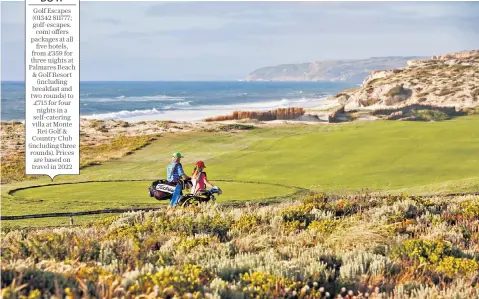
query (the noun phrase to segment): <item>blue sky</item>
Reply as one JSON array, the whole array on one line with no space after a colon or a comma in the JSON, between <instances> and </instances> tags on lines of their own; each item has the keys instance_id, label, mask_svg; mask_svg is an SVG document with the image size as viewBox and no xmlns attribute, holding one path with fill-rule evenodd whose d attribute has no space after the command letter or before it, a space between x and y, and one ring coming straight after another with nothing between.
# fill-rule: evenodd
<instances>
[{"instance_id":1,"label":"blue sky","mask_svg":"<svg viewBox=\"0 0 479 299\"><path fill-rule=\"evenodd\" d=\"M479 2L235 2L81 2L81 80L232 80L241 79L256 68L286 63L299 63L320 60L358 58L366 58L376 56L428 56L464 50L479 49ZM24 2L1 2L1 38L2 80L23 80L24 60Z\"/></svg>"}]
</instances>

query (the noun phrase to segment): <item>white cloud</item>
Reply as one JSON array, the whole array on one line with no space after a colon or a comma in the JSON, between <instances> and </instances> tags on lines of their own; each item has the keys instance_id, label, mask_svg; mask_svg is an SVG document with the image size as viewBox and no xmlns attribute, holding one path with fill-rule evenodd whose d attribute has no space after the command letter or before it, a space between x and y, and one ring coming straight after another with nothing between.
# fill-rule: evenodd
<instances>
[{"instance_id":1,"label":"white cloud","mask_svg":"<svg viewBox=\"0 0 479 299\"><path fill-rule=\"evenodd\" d=\"M259 67L276 64L306 62L315 60L400 55L430 55L479 47L479 3L415 2L182 2L154 3L150 2L81 2L81 80L177 80L236 79ZM24 4L20 2L2 2L2 74L4 79L23 79L23 30Z\"/></svg>"}]
</instances>

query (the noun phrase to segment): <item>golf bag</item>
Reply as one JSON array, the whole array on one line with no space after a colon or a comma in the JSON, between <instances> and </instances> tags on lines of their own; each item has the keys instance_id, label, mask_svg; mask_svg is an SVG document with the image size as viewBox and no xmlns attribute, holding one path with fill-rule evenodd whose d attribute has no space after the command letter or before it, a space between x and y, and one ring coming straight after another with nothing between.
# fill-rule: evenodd
<instances>
[{"instance_id":1,"label":"golf bag","mask_svg":"<svg viewBox=\"0 0 479 299\"><path fill-rule=\"evenodd\" d=\"M157 180L153 182L148 188L150 197L153 197L158 200L170 200L177 186L181 184L181 190L183 190L191 188L192 184L190 180L180 180L177 182L169 182L164 179L160 179L162 180Z\"/></svg>"}]
</instances>

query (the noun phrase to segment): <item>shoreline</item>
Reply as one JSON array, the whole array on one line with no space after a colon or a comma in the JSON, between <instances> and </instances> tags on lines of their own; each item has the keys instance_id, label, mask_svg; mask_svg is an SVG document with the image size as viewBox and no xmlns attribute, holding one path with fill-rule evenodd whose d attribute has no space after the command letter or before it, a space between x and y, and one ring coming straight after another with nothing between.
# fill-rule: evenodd
<instances>
[{"instance_id":1,"label":"shoreline","mask_svg":"<svg viewBox=\"0 0 479 299\"><path fill-rule=\"evenodd\" d=\"M103 120L119 120L131 122L152 121L170 121L193 122L201 122L208 118L212 118L220 116L229 115L236 111L256 111L258 112L275 110L281 108L303 108L305 111L314 110L328 109L337 105L337 100L327 100L331 96L326 97L315 99L310 99L310 102L305 102L302 104L297 105L285 104L269 106L259 106L252 103L250 108L248 108L243 105L234 104L223 107L214 106L210 109L203 107L197 109L173 110L169 110L163 111L155 109L145 110L139 110L129 111L125 110L117 112L112 112L100 114L83 115L79 118Z\"/></svg>"},{"instance_id":2,"label":"shoreline","mask_svg":"<svg viewBox=\"0 0 479 299\"><path fill-rule=\"evenodd\" d=\"M117 112L113 112L98 114L80 115L80 119L103 121L125 121L130 123L134 123L146 121L163 121L186 122L204 122L204 119L226 115L230 115L235 111L265 111L274 110L280 108L293 108L293 106L277 107L267 107L263 108L257 107L253 107L249 109L239 108L234 105L229 109L214 109L210 110L206 109L174 110L169 110L163 111L159 110L153 111L153 109L149 110L139 110L129 111L125 110ZM337 100L329 98L322 98L309 103L315 105L305 105L308 107L294 107L297 108L303 108L307 114L310 112L318 113L316 112L326 111L339 105ZM12 119L8 120L2 120L2 122L20 122L24 123L25 119ZM117 115L117 117L107 117L112 114Z\"/></svg>"},{"instance_id":3,"label":"shoreline","mask_svg":"<svg viewBox=\"0 0 479 299\"><path fill-rule=\"evenodd\" d=\"M190 106L187 102L183 102L172 104L167 107L156 106L148 108L144 107L124 107L117 111L113 111L105 109L95 112L95 110L87 112L89 114L80 113L80 118L103 120L119 120L131 122L150 121L164 121L168 120L175 121L201 121L208 118L229 115L236 111L267 111L282 108L302 108L307 110L325 106L323 103L329 103L328 99L333 95L331 93L320 97L308 97L289 99L285 98L274 100L262 101L246 103L199 105L194 105ZM20 115L7 117L7 121L24 121L25 113ZM91 103L85 102L84 106Z\"/></svg>"}]
</instances>

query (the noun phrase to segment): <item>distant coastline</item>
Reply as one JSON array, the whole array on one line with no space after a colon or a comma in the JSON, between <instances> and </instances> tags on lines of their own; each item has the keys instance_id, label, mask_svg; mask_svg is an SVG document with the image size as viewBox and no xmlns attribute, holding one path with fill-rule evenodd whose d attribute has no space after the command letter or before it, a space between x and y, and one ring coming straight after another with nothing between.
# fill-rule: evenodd
<instances>
[{"instance_id":1,"label":"distant coastline","mask_svg":"<svg viewBox=\"0 0 479 299\"><path fill-rule=\"evenodd\" d=\"M387 69L395 69L407 66L407 61L417 59L422 59L427 57L413 56L388 56L386 57L373 57L365 59L351 59L327 60L295 64L284 64L273 66L262 67L251 72L251 73L243 79L250 82L258 81L277 82L308 82L312 81L331 82L361 82L365 78L373 71Z\"/></svg>"}]
</instances>

